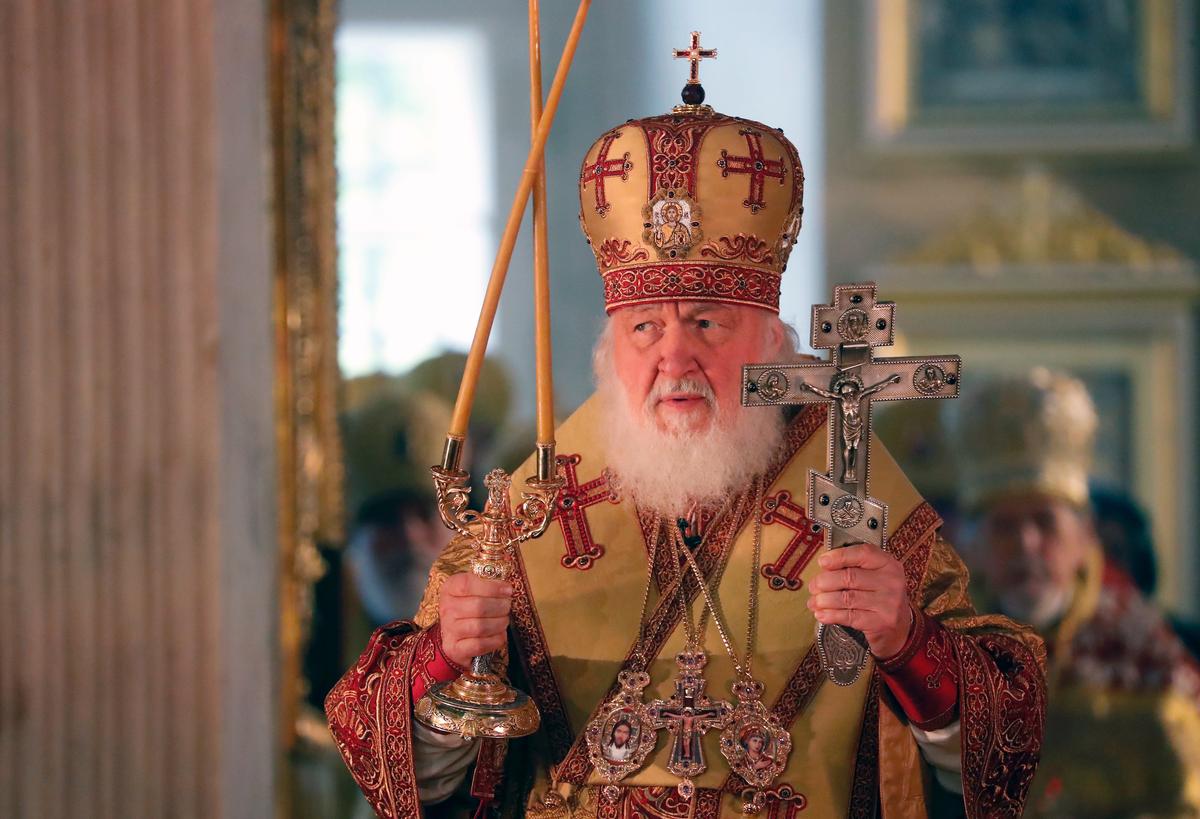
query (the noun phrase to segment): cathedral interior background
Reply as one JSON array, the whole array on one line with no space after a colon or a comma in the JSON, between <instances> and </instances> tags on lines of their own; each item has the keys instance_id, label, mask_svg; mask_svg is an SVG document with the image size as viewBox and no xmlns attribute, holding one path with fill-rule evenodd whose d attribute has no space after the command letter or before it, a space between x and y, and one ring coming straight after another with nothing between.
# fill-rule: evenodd
<instances>
[{"instance_id":1,"label":"cathedral interior background","mask_svg":"<svg viewBox=\"0 0 1200 819\"><path fill-rule=\"evenodd\" d=\"M19 0L0 4L0 709L0 816L369 816L326 730L320 703L376 626L415 611L430 564L450 537L432 514L428 465L436 463L487 273L530 140L525 3L518 0L302 0L52 4ZM605 0L592 10L546 151L557 415L565 419L593 390L591 352L602 318L601 284L579 229L579 160L595 133L674 104L683 68L669 56L696 29L721 53L702 68L713 107L781 126L800 151L806 177L804 223L784 281L781 312L806 338L811 309L838 283L875 280L904 328L893 352L942 349L961 354L967 391L1044 366L1085 384L1099 419L1089 483L1096 508L1127 510L1105 530L1142 587L1196 650L1200 605L1200 335L1200 190L1198 17L1195 0L952 2L948 0L760 0L736 16L720 0ZM534 437L532 251L527 227L518 242L471 428L473 474L523 461ZM876 430L971 559L972 526L962 501L965 412L958 402L907 402L875 411ZM549 78L575 4L543 2L542 35Z\"/></svg>"}]
</instances>

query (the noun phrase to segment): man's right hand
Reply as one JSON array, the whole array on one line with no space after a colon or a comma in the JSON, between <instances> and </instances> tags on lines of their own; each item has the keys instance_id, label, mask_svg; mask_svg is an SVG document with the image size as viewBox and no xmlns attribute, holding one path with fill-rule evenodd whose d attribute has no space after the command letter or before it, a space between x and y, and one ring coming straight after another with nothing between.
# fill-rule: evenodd
<instances>
[{"instance_id":1,"label":"man's right hand","mask_svg":"<svg viewBox=\"0 0 1200 819\"><path fill-rule=\"evenodd\" d=\"M468 667L473 657L497 650L505 645L513 590L509 583L482 579L469 572L449 576L440 589L439 616L443 653L453 662L462 667Z\"/></svg>"}]
</instances>

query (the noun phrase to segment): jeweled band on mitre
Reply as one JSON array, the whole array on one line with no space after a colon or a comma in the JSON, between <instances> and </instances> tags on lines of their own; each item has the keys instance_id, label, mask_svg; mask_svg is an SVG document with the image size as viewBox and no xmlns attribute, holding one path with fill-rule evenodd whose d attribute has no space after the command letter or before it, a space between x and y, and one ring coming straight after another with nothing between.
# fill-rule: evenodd
<instances>
[{"instance_id":1,"label":"jeweled band on mitre","mask_svg":"<svg viewBox=\"0 0 1200 819\"><path fill-rule=\"evenodd\" d=\"M676 301L695 300L716 301L762 307L778 312L781 275L774 272L726 264L684 262L680 263L639 265L615 269L602 273L606 311L611 312L620 307L641 303L668 300Z\"/></svg>"}]
</instances>

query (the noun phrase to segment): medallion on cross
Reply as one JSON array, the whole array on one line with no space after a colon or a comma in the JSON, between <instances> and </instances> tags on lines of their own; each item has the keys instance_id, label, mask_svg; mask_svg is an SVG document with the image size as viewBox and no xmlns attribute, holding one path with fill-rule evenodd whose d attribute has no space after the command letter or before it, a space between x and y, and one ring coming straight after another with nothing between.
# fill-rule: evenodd
<instances>
[{"instance_id":1,"label":"medallion on cross","mask_svg":"<svg viewBox=\"0 0 1200 819\"><path fill-rule=\"evenodd\" d=\"M807 516L827 532L831 549L860 542L886 548L888 506L870 495L870 410L875 401L954 398L959 394L959 356L875 358L874 349L894 343L894 303L877 300L873 282L836 286L831 304L813 306L811 340L813 348L833 351L829 362L748 365L744 367L743 396L744 406L774 406L823 403L829 407L827 469L810 471ZM824 666L833 682L846 686L857 680L866 661L866 646L862 635L839 626L820 627L818 645Z\"/></svg>"}]
</instances>

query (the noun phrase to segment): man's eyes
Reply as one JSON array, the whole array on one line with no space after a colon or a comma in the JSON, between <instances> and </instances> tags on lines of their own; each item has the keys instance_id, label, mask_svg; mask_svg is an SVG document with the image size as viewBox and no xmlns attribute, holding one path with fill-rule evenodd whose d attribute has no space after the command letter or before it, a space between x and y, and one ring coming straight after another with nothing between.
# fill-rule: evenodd
<instances>
[{"instance_id":1,"label":"man's eyes","mask_svg":"<svg viewBox=\"0 0 1200 819\"><path fill-rule=\"evenodd\" d=\"M644 333L658 329L658 325L654 321L650 320L635 324L632 328L633 332L638 333ZM695 326L700 329L706 330L716 328L722 325L716 320L705 318L695 319Z\"/></svg>"}]
</instances>

